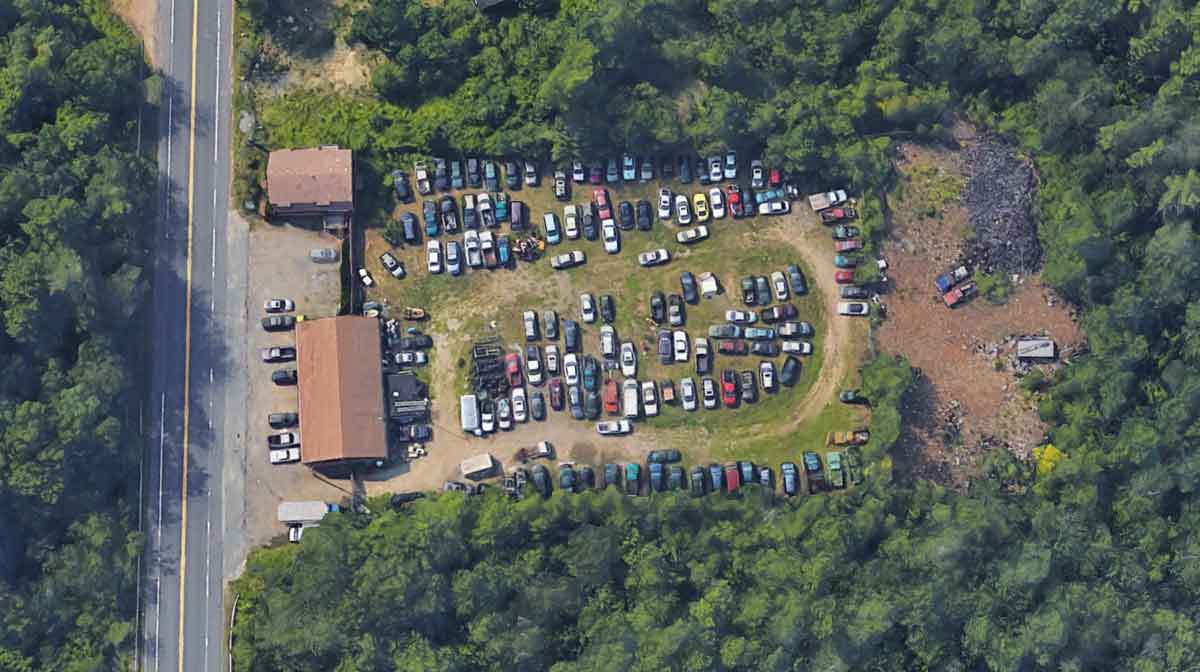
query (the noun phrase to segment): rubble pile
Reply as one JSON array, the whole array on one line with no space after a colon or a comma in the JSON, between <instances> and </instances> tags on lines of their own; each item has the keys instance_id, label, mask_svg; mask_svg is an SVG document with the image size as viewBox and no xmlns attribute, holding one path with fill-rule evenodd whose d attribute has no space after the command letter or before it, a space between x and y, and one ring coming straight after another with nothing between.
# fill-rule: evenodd
<instances>
[{"instance_id":1,"label":"rubble pile","mask_svg":"<svg viewBox=\"0 0 1200 672\"><path fill-rule=\"evenodd\" d=\"M1037 271L1041 266L1042 250L1032 212L1036 183L1032 165L1017 157L1012 147L994 138L987 138L963 152L969 178L963 196L963 202L975 235L965 246L962 259L968 267L985 273L1028 274Z\"/></svg>"}]
</instances>

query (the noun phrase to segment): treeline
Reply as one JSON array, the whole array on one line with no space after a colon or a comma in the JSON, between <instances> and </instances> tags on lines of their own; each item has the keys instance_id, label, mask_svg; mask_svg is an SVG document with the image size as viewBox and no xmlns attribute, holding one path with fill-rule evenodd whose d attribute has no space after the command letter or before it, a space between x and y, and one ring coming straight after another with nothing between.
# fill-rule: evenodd
<instances>
[{"instance_id":1,"label":"treeline","mask_svg":"<svg viewBox=\"0 0 1200 672\"><path fill-rule=\"evenodd\" d=\"M383 55L366 95L331 97L307 89L260 102L266 138L274 146L336 142L358 149L380 169L411 154L461 152L562 158L727 145L766 156L815 188L844 181L865 192L890 186L892 147L899 138L943 142L956 115L1012 138L1037 164L1045 279L1080 306L1091 352L1041 386L1040 409L1063 460L1035 480L1031 467L996 452L967 495L951 495L924 483L908 489L876 479L858 491L764 510L760 502L658 498L649 504L608 497L556 498L546 505L441 498L406 513L338 520L297 547L257 553L241 586L251 605L239 631L239 669L683 669L1192 670L1200 662L1200 278L1200 144L1200 11L1191 2L1091 0L1052 2L701 0L516 0L493 19L482 18L468 1L380 0L352 15L347 33ZM876 429L894 436L899 417L876 413ZM289 639L284 623L305 625Z\"/></svg>"},{"instance_id":2,"label":"treeline","mask_svg":"<svg viewBox=\"0 0 1200 672\"><path fill-rule=\"evenodd\" d=\"M146 74L136 38L100 0L0 1L0 671L113 669L128 661L132 649L136 557L141 547L135 529L139 441L137 434L137 323L133 318L147 289L146 232L153 216L154 166L135 152L139 95Z\"/></svg>"}]
</instances>

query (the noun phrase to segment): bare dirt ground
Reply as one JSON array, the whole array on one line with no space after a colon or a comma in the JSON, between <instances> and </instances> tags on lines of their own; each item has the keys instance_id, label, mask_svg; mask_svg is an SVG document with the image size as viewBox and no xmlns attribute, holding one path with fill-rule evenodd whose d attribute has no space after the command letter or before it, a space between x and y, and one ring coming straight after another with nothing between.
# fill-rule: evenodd
<instances>
[{"instance_id":1,"label":"bare dirt ground","mask_svg":"<svg viewBox=\"0 0 1200 672\"><path fill-rule=\"evenodd\" d=\"M1082 336L1067 306L1041 285L1038 275L1020 278L1005 305L993 305L981 296L953 311L943 306L933 280L957 260L961 241L968 231L966 210L956 201L931 207L930 186L914 179L900 196L895 194L888 200L894 216L892 236L885 248L892 290L886 300L889 316L875 334L881 350L904 355L920 372L916 387L907 400L902 434L895 452L896 475L902 479L927 478L952 487L963 487L975 471L985 444L1005 445L1019 457L1026 458L1045 432L1034 403L1019 389L1012 369L1010 336L1048 334L1061 348L1077 343ZM905 146L899 166L906 175L961 176L963 169L955 153L916 146Z\"/></svg>"},{"instance_id":2,"label":"bare dirt ground","mask_svg":"<svg viewBox=\"0 0 1200 672\"><path fill-rule=\"evenodd\" d=\"M269 464L265 437L271 431L265 420L270 412L296 411L298 403L296 387L277 387L270 379L271 371L282 366L262 363L259 350L270 345L295 345L295 332L267 333L259 325L263 303L267 298L286 297L296 301L297 313L312 317L335 316L338 307L340 286L339 264L313 264L307 256L313 247L340 247L339 242L324 234L286 225L259 225L250 231L247 342L245 366L250 373L248 408L249 432L247 438L245 490L246 544L251 547L264 543L281 532L276 519L276 505L283 500L313 500L340 501L350 495L349 482L333 483L320 479L302 464L274 465Z\"/></svg>"},{"instance_id":3,"label":"bare dirt ground","mask_svg":"<svg viewBox=\"0 0 1200 672\"><path fill-rule=\"evenodd\" d=\"M157 0L112 0L112 6L115 13L120 16L141 39L145 45L146 58L152 66L157 67L156 58L157 53L155 25L157 8Z\"/></svg>"}]
</instances>

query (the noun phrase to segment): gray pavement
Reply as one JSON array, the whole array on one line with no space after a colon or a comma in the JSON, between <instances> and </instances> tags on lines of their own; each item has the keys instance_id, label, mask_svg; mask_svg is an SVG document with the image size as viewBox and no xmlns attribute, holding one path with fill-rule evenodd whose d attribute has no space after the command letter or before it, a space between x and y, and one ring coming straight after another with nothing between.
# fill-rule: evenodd
<instances>
[{"instance_id":1,"label":"gray pavement","mask_svg":"<svg viewBox=\"0 0 1200 672\"><path fill-rule=\"evenodd\" d=\"M147 549L143 580L140 670L222 670L226 662L223 586L227 568L224 539L239 537L239 510L226 508L225 487L240 497L241 485L224 483L226 460L234 472L241 455L246 422L243 404L236 395L245 395L245 351L233 335L245 330L245 228L229 226L229 107L232 0L159 0L157 31L167 96L158 125L161 190L156 234L151 345L152 371L148 403L154 421L147 446L144 495ZM245 552L239 541L234 541L235 557Z\"/></svg>"}]
</instances>

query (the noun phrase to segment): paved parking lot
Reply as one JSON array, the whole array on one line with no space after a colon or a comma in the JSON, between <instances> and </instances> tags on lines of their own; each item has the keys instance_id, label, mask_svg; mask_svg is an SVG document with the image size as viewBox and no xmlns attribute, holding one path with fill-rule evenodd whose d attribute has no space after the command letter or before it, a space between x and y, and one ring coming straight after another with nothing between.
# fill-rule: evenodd
<instances>
[{"instance_id":1,"label":"paved parking lot","mask_svg":"<svg viewBox=\"0 0 1200 672\"><path fill-rule=\"evenodd\" d=\"M290 365L262 363L260 353L262 347L295 345L294 332L267 333L262 329L263 303L267 298L289 298L296 302L296 312L311 318L332 316L337 313L340 290L340 264L317 264L309 261L309 251L316 247L340 248L340 241L328 235L286 225L258 225L250 232L248 308L246 362L249 380L247 455L245 487L247 542L253 546L285 532L276 522L276 505L281 500L319 499L334 502L349 495L349 481L339 482L335 485L316 477L302 464L269 465L266 437L270 430L265 417L272 412L297 411L297 388L275 386L269 378L272 370Z\"/></svg>"}]
</instances>

